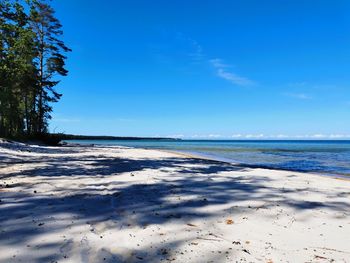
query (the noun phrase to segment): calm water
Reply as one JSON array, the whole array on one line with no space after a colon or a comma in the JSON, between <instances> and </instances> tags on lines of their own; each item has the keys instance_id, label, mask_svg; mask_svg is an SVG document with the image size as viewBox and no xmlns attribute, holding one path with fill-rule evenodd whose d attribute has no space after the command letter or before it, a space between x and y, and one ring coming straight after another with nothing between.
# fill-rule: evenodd
<instances>
[{"instance_id":1,"label":"calm water","mask_svg":"<svg viewBox=\"0 0 350 263\"><path fill-rule=\"evenodd\" d=\"M315 172L329 174L350 175L350 141L209 141L199 140L166 141L94 141L73 140L68 142L87 144L119 145L133 147L161 149L191 153L219 160L223 160L248 165L262 166L272 168L300 171Z\"/></svg>"}]
</instances>

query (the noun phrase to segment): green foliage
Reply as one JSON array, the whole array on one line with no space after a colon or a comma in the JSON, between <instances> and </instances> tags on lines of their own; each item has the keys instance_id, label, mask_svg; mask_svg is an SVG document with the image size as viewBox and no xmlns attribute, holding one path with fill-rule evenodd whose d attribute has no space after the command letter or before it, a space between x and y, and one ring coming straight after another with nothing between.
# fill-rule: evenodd
<instances>
[{"instance_id":1,"label":"green foliage","mask_svg":"<svg viewBox=\"0 0 350 263\"><path fill-rule=\"evenodd\" d=\"M54 11L46 1L30 0L24 1L14 0L0 0L0 136L6 137L41 136L47 133L48 125L51 115L53 102L58 102L61 96L54 88L59 82L56 76L66 76L68 72L65 68L66 53L71 51L60 39L63 33L61 24L54 16Z\"/></svg>"}]
</instances>

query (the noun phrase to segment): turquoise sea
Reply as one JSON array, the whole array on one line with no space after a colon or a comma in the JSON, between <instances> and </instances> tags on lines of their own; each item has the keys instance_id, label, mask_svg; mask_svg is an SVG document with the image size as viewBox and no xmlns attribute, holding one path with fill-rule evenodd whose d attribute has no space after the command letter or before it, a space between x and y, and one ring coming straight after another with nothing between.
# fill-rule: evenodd
<instances>
[{"instance_id":1,"label":"turquoise sea","mask_svg":"<svg viewBox=\"0 0 350 263\"><path fill-rule=\"evenodd\" d=\"M298 171L315 172L330 175L350 175L350 141L294 141L281 141L261 140L257 141L217 140L179 140L173 141L169 140L159 141L152 140L132 141L87 140L72 140L67 142L86 144L117 145L133 147L160 149L189 153L214 159L243 164L244 165Z\"/></svg>"}]
</instances>

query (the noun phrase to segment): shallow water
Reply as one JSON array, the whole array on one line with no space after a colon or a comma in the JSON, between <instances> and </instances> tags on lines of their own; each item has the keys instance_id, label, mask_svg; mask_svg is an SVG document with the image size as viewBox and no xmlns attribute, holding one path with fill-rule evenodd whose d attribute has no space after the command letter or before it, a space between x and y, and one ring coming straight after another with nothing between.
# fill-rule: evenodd
<instances>
[{"instance_id":1,"label":"shallow water","mask_svg":"<svg viewBox=\"0 0 350 263\"><path fill-rule=\"evenodd\" d=\"M248 165L260 166L270 168L298 171L314 172L339 175L350 175L350 141L255 141L207 140L151 141L153 140L132 141L87 140L72 140L68 142L87 144L119 145L123 146L160 149L184 152L226 161Z\"/></svg>"}]
</instances>

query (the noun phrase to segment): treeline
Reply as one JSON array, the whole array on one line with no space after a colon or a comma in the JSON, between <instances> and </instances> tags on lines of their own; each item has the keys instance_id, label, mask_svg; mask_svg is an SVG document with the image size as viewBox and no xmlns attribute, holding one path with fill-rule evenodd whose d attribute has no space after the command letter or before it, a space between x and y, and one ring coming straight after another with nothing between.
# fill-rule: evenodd
<instances>
[{"instance_id":1,"label":"treeline","mask_svg":"<svg viewBox=\"0 0 350 263\"><path fill-rule=\"evenodd\" d=\"M71 51L61 39L63 33L61 24L55 16L55 12L48 2L39 0L0 0L0 137L18 138L25 137L39 138L48 132L48 122L51 118L52 104L60 99L61 95L55 89L61 76L66 76L68 72L65 67L66 53Z\"/></svg>"}]
</instances>

